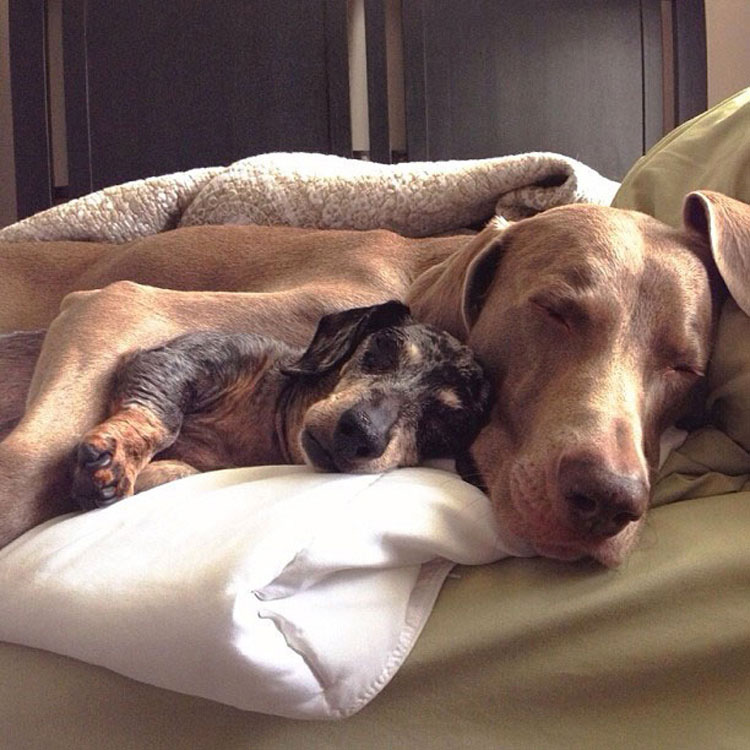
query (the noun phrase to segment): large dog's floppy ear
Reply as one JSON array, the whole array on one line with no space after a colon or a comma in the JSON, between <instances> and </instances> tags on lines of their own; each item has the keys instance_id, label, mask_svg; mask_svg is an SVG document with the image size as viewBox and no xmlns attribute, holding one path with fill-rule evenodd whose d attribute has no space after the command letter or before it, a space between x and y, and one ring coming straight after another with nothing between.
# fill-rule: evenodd
<instances>
[{"instance_id":1,"label":"large dog's floppy ear","mask_svg":"<svg viewBox=\"0 0 750 750\"><path fill-rule=\"evenodd\" d=\"M371 306L351 309L327 315L321 318L316 331L310 344L298 361L283 369L284 374L297 375L323 375L347 360L365 337L383 328L400 325L410 319L410 309L401 302L393 300L388 302Z\"/></svg>"},{"instance_id":2,"label":"large dog's floppy ear","mask_svg":"<svg viewBox=\"0 0 750 750\"><path fill-rule=\"evenodd\" d=\"M510 223L501 217L495 216L483 230L468 242L465 247L438 265L428 270L417 279L410 290L407 299L415 317L447 331L461 340L465 340L481 309L487 291L494 277L502 252L502 238Z\"/></svg>"},{"instance_id":3,"label":"large dog's floppy ear","mask_svg":"<svg viewBox=\"0 0 750 750\"><path fill-rule=\"evenodd\" d=\"M683 217L685 226L702 234L708 238L714 262L729 292L743 312L750 316L750 205L716 192L705 190L692 192L686 196L683 208Z\"/></svg>"}]
</instances>

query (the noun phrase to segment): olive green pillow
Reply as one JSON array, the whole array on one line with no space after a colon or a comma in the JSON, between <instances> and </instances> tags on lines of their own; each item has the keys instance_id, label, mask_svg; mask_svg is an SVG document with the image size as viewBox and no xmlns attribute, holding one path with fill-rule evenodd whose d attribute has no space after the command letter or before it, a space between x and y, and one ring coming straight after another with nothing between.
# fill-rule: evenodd
<instances>
[{"instance_id":1,"label":"olive green pillow","mask_svg":"<svg viewBox=\"0 0 750 750\"><path fill-rule=\"evenodd\" d=\"M681 209L684 196L692 190L707 189L718 191L750 204L750 88L747 88L679 127L667 135L638 160L625 177L612 203L616 207L642 211L678 228L681 224Z\"/></svg>"},{"instance_id":2,"label":"olive green pillow","mask_svg":"<svg viewBox=\"0 0 750 750\"><path fill-rule=\"evenodd\" d=\"M677 500L721 494L742 490L750 490L750 318L731 300L725 304L721 314L717 338L708 373L708 389L707 408L712 426L702 428L690 434L684 444L670 456L662 468L654 488L653 505L660 505Z\"/></svg>"}]
</instances>

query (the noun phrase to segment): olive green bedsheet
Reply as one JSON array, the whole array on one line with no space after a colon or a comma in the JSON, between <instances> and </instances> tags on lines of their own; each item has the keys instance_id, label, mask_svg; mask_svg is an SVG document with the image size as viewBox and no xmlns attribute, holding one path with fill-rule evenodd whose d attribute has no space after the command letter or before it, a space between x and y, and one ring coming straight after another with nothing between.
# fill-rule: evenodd
<instances>
[{"instance_id":1,"label":"olive green bedsheet","mask_svg":"<svg viewBox=\"0 0 750 750\"><path fill-rule=\"evenodd\" d=\"M505 561L491 566L458 569L445 586L431 619L407 662L384 692L360 713L342 722L301 722L248 713L141 684L102 669L43 652L7 645L0 647L0 748L159 749L251 749L452 748L541 750L644 748L686 750L750 747L750 493L742 492L676 502L654 510L639 549L624 567L610 572L588 563L562 564L542 559Z\"/></svg>"}]
</instances>

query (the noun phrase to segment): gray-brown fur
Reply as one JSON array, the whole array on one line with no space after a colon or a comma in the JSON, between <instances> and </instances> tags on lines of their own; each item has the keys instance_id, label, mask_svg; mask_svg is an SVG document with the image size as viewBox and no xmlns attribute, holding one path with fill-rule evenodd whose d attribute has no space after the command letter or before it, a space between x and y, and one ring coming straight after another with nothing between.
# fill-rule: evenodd
<instances>
[{"instance_id":1,"label":"gray-brown fur","mask_svg":"<svg viewBox=\"0 0 750 750\"><path fill-rule=\"evenodd\" d=\"M0 442L11 432L23 415L28 390L46 331L21 331L0 336Z\"/></svg>"}]
</instances>

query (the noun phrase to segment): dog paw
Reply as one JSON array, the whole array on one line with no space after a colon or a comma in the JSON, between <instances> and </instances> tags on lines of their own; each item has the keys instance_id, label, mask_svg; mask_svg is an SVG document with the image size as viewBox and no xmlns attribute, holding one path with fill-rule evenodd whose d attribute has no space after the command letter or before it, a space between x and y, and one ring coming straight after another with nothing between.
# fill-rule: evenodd
<instances>
[{"instance_id":1,"label":"dog paw","mask_svg":"<svg viewBox=\"0 0 750 750\"><path fill-rule=\"evenodd\" d=\"M129 460L120 442L116 437L94 430L79 443L77 450L72 495L84 510L88 510L109 505L132 494L137 473L136 469Z\"/></svg>"}]
</instances>

